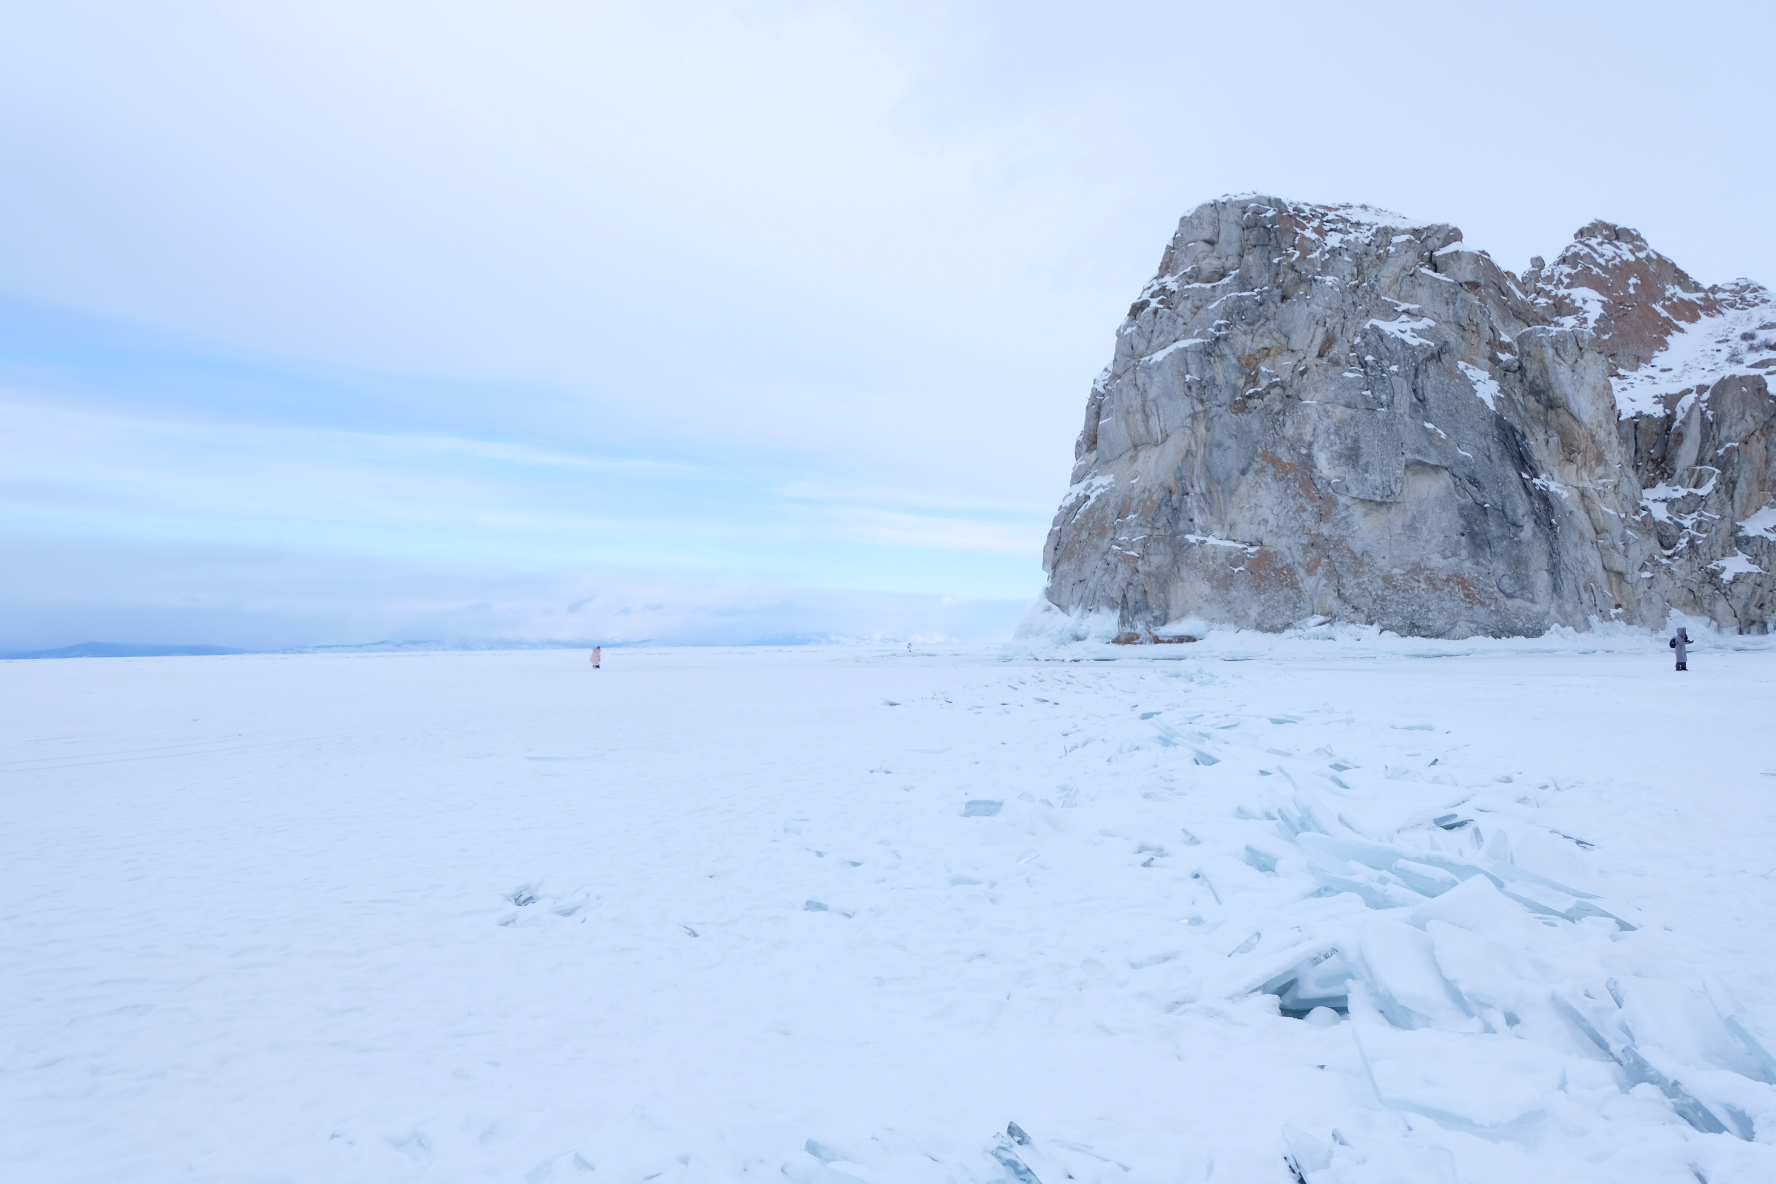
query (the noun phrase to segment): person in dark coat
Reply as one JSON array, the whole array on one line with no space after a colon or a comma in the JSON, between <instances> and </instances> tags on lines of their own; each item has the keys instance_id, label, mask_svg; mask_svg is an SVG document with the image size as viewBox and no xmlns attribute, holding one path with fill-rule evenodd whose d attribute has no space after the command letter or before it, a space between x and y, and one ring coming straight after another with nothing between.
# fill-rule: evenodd
<instances>
[{"instance_id":1,"label":"person in dark coat","mask_svg":"<svg viewBox=\"0 0 1776 1184\"><path fill-rule=\"evenodd\" d=\"M1680 627L1673 638L1668 641L1669 647L1675 650L1676 664L1676 671L1687 671L1687 648L1691 641L1685 628Z\"/></svg>"}]
</instances>

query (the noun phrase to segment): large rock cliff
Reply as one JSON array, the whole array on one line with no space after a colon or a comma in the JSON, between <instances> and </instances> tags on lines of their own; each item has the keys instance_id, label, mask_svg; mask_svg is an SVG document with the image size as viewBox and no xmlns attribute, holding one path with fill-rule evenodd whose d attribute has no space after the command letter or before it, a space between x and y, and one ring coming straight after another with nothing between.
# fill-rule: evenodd
<instances>
[{"instance_id":1,"label":"large rock cliff","mask_svg":"<svg viewBox=\"0 0 1776 1184\"><path fill-rule=\"evenodd\" d=\"M1211 201L1186 217L1117 335L1115 358L1092 387L1072 481L1046 545L1047 599L1064 610L1114 610L1123 628L1144 633L1186 616L1274 631L1311 617L1374 624L1411 636L1525 635L1607 619L1660 628L1673 609L1745 631L1764 631L1776 610L1776 408L1767 381L1776 363L1776 302L1748 280L1704 289L1628 228L1594 221L1553 262L1513 276L1446 224L1423 225L1365 206L1307 204L1252 196Z\"/></svg>"}]
</instances>

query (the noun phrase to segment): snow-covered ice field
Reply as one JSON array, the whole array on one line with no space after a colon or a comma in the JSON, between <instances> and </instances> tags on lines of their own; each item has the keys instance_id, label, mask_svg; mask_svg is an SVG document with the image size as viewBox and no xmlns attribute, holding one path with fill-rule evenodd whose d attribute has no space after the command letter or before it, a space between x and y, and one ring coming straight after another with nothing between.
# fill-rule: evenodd
<instances>
[{"instance_id":1,"label":"snow-covered ice field","mask_svg":"<svg viewBox=\"0 0 1776 1184\"><path fill-rule=\"evenodd\" d=\"M0 894L0 1176L21 1182L735 1181L1265 1183L1776 1181L1776 809L1770 718L1776 651L1699 645L1681 677L1658 642L1242 643L1217 637L1100 662L1006 658L994 649L614 650L601 671L564 651L1 662L4 892Z\"/></svg>"}]
</instances>

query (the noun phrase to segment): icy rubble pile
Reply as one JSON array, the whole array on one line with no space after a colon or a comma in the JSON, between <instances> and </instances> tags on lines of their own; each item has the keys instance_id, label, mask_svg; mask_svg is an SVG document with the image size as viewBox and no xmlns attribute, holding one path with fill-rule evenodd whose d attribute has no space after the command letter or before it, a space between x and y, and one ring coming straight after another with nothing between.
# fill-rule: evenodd
<instances>
[{"instance_id":1,"label":"icy rubble pile","mask_svg":"<svg viewBox=\"0 0 1776 1184\"><path fill-rule=\"evenodd\" d=\"M1664 978L1628 972L1635 959L1621 948L1637 928L1585 890L1517 865L1506 829L1457 810L1421 820L1387 843L1361 837L1309 790L1290 789L1261 811L1189 838L1238 853L1206 861L1200 874L1219 905L1204 919L1232 937L1250 931L1231 951L1218 992L1230 999L1258 992L1275 996L1282 1014L1329 1026L1347 1015L1377 1099L1387 1108L1424 1116L1445 1128L1497 1138L1527 1136L1537 1123L1614 1100L1624 1087L1651 1086L1697 1131L1751 1140L1776 1128L1776 1044L1738 1009L1718 983L1705 994ZM1346 1154L1297 1130L1290 1135L1307 1184L1344 1180L1334 1167Z\"/></svg>"},{"instance_id":2,"label":"icy rubble pile","mask_svg":"<svg viewBox=\"0 0 1776 1184\"><path fill-rule=\"evenodd\" d=\"M1254 718L1208 711L1176 716L1150 688L1123 722L1101 721L1072 747L1069 759L1116 764L1159 753L1159 765L1189 767L1190 793L1168 808L1164 794L1120 803L1075 787L1051 798L1025 794L992 813L1009 831L1034 823L1126 839L1148 875L1185 878L1172 937L1104 947L1126 950L1128 974L1110 988L1184 1024L1230 1024L1255 1058L1292 1026L1317 1059L1360 1064L1341 1115L1334 1117L1281 1088L1275 1098L1280 1166L1305 1184L1385 1184L1519 1178L1531 1163L1548 1179L1766 1179L1776 1127L1776 1030L1744 1008L1724 984L1677 963L1638 914L1583 883L1594 843L1558 829L1507 775L1488 789L1471 767L1393 765L1418 742L1345 739L1369 752L1357 759L1283 738L1335 714ZM1131 1169L1110 1146L1066 1142L1027 1118L970 1157L960 1146L935 1178L1014 1184L1126 1180ZM875 1148L862 1164L820 1146L784 1174L809 1184L923 1178L916 1156ZM1221 678L1175 660L1124 666L1191 686L1220 686ZM1214 1163L1177 1165L1178 1179L1223 1179ZM1621 1161L1639 1156L1645 1163L1623 1176ZM1396 724L1404 737L1431 726Z\"/></svg>"},{"instance_id":3,"label":"icy rubble pile","mask_svg":"<svg viewBox=\"0 0 1776 1184\"><path fill-rule=\"evenodd\" d=\"M1045 549L1049 602L1067 611L1110 610L1123 630L1147 632L1184 615L1273 631L1314 616L1431 637L1528 635L1605 620L1660 627L1674 610L1742 631L1764 632L1775 612L1776 410L1768 380L1776 361L1776 301L1749 280L1705 288L1625 227L1594 221L1549 265L1537 258L1521 277L1505 271L1448 224L1423 224L1364 206L1312 204L1249 196L1209 202L1183 219L1158 268L1118 331L1114 359L1092 387L1072 478Z\"/></svg>"}]
</instances>

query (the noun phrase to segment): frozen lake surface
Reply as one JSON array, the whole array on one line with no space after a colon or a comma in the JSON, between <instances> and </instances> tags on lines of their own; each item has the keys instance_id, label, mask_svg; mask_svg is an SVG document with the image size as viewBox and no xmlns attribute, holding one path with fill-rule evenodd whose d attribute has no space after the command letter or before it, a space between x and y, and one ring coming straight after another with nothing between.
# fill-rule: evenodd
<instances>
[{"instance_id":1,"label":"frozen lake surface","mask_svg":"<svg viewBox=\"0 0 1776 1184\"><path fill-rule=\"evenodd\" d=\"M566 650L0 662L4 893L0 895L0 1154L8 1180L62 1182L727 1181L1290 1182L1761 1182L1776 1180L1776 752L1770 744L1776 652L1699 646L1681 677L1661 644L1625 639L1593 652L1529 644L1164 646L1116 661L1005 660L996 649L613 650L601 671Z\"/></svg>"}]
</instances>

